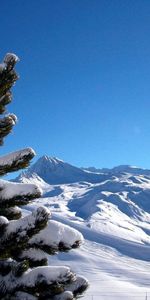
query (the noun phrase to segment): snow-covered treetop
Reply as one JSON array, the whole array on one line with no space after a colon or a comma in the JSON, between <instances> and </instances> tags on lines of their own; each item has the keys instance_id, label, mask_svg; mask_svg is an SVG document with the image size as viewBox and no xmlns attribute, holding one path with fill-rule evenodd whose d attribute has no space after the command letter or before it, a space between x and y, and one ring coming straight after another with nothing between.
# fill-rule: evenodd
<instances>
[{"instance_id":1,"label":"snow-covered treetop","mask_svg":"<svg viewBox=\"0 0 150 300\"><path fill-rule=\"evenodd\" d=\"M4 58L4 63L8 64L10 62L15 62L15 63L19 61L19 58L16 54L12 53L7 53Z\"/></svg>"},{"instance_id":2,"label":"snow-covered treetop","mask_svg":"<svg viewBox=\"0 0 150 300\"><path fill-rule=\"evenodd\" d=\"M10 65L12 70L13 67L19 60L18 56L12 53L7 53L4 58L3 63L0 64L0 73L7 69L8 65L10 69Z\"/></svg>"},{"instance_id":3,"label":"snow-covered treetop","mask_svg":"<svg viewBox=\"0 0 150 300\"><path fill-rule=\"evenodd\" d=\"M7 53L3 61L0 65L0 114L4 114L6 105L10 103L12 99L11 90L12 87L18 78L18 76L14 68L14 67L16 63L19 59L16 55L11 53ZM17 120L17 117L13 114L9 114L0 119L0 145L4 144L3 143L4 138L10 133Z\"/></svg>"}]
</instances>

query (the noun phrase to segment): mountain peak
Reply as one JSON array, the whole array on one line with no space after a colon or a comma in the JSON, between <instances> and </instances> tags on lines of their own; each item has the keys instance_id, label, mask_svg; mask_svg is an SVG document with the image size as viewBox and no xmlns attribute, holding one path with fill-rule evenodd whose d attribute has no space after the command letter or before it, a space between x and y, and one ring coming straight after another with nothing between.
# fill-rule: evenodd
<instances>
[{"instance_id":1,"label":"mountain peak","mask_svg":"<svg viewBox=\"0 0 150 300\"><path fill-rule=\"evenodd\" d=\"M33 173L38 175L39 176L46 182L50 184L59 184L72 183L81 181L85 181L89 182L94 183L100 182L106 178L106 175L99 174L95 174L91 172L88 172L72 165L56 157L50 157L46 155L40 157L31 167L30 166L26 172L27 177L29 178Z\"/></svg>"},{"instance_id":2,"label":"mountain peak","mask_svg":"<svg viewBox=\"0 0 150 300\"><path fill-rule=\"evenodd\" d=\"M122 174L130 174L135 176L138 175L150 176L150 170L142 169L134 166L126 165L122 165L109 169L105 168L101 169L92 168L82 169L78 167L72 165L56 157L51 157L47 155L42 155L30 168L29 166L28 170L22 175L28 178L32 177L32 174L37 174L41 178L48 184L68 184L82 181L92 183L99 183L105 180L109 180L115 176L122 176Z\"/></svg>"},{"instance_id":3,"label":"mountain peak","mask_svg":"<svg viewBox=\"0 0 150 300\"><path fill-rule=\"evenodd\" d=\"M56 157L51 157L46 155L42 155L44 156L40 157L38 161L46 162L53 163L57 163L55 164L62 163L66 163L64 161Z\"/></svg>"}]
</instances>

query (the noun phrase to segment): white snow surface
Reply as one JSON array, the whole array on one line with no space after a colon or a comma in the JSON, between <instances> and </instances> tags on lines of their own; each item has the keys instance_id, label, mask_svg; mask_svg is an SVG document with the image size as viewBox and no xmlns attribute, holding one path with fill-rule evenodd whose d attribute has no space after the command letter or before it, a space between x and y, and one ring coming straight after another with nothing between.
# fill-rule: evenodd
<instances>
[{"instance_id":1,"label":"white snow surface","mask_svg":"<svg viewBox=\"0 0 150 300\"><path fill-rule=\"evenodd\" d=\"M70 268L65 266L43 266L42 267L38 267L28 271L24 273L20 279L26 286L31 287L35 285L36 279L39 275L40 273L41 278L44 277L47 279L47 283L50 284L54 282L63 282L67 281L70 274Z\"/></svg>"},{"instance_id":2,"label":"white snow surface","mask_svg":"<svg viewBox=\"0 0 150 300\"><path fill-rule=\"evenodd\" d=\"M73 271L86 277L89 281L90 287L84 295L83 299L88 300L97 300L138 299L142 300L150 297L150 198L150 181L149 170L142 170L141 173L139 168L128 168L129 173L123 172L123 167L121 167L121 172L115 169L115 174L107 174L107 178L95 183L82 181L77 181L70 183L66 182L62 184L49 184L40 177L36 173L20 177L22 182L36 182L43 191L43 198L36 200L23 208L24 215L42 205L46 206L52 213L52 222L57 221L70 226L80 231L84 237L85 241L83 245L78 249L74 249L66 253L60 253L54 256L49 256L49 265L69 265ZM53 177L53 170L50 176ZM88 172L89 176L92 172Z\"/></svg>"},{"instance_id":3,"label":"white snow surface","mask_svg":"<svg viewBox=\"0 0 150 300\"><path fill-rule=\"evenodd\" d=\"M37 248L31 248L27 250L25 250L21 253L20 258L29 258L33 260L33 261L35 260L39 261L38 260L46 259L47 257L46 253L43 251Z\"/></svg>"},{"instance_id":4,"label":"white snow surface","mask_svg":"<svg viewBox=\"0 0 150 300\"><path fill-rule=\"evenodd\" d=\"M20 285L24 285L27 287L34 287L37 281L41 282L46 281L46 283L50 285L51 284L55 282L62 283L63 283L67 282L70 277L70 276L74 275L71 271L69 267L65 266L40 266L42 267L38 267L31 269L29 269L25 272L24 272L22 276L18 277L13 277L13 275L9 274L2 278L5 280L6 287L11 290L13 288Z\"/></svg>"},{"instance_id":5,"label":"white snow surface","mask_svg":"<svg viewBox=\"0 0 150 300\"><path fill-rule=\"evenodd\" d=\"M15 295L15 300L37 300L37 297L35 297L31 295L27 294L29 293L21 292L16 292Z\"/></svg>"},{"instance_id":6,"label":"white snow surface","mask_svg":"<svg viewBox=\"0 0 150 300\"><path fill-rule=\"evenodd\" d=\"M48 215L50 214L49 209L43 206L40 206L30 214L26 216L25 217L18 220L11 220L8 224L7 226L7 230L5 234L6 235L20 231L19 232L20 236L23 237L27 235L27 230L28 230L35 227L35 223L38 218L39 222L41 220L43 220L43 215L47 214Z\"/></svg>"},{"instance_id":7,"label":"white snow surface","mask_svg":"<svg viewBox=\"0 0 150 300\"><path fill-rule=\"evenodd\" d=\"M42 191L37 185L30 183L31 184L18 183L6 181L1 179L0 182L0 201L4 201L5 200L14 198L18 196L30 196L30 195L39 193L40 195L42 192Z\"/></svg>"},{"instance_id":8,"label":"white snow surface","mask_svg":"<svg viewBox=\"0 0 150 300\"><path fill-rule=\"evenodd\" d=\"M83 242L83 237L81 233L75 229L69 226L53 220L50 220L48 223L47 227L39 232L39 233L35 235L30 239L30 243L32 244L36 243L45 245L50 246L56 249L60 242L63 242L65 246L70 248L73 245L78 241Z\"/></svg>"}]
</instances>

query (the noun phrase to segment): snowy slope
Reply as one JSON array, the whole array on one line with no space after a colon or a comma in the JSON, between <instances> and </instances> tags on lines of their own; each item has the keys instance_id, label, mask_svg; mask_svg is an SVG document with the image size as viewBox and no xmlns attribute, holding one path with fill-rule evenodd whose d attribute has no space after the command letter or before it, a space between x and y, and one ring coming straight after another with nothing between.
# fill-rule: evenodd
<instances>
[{"instance_id":1,"label":"snowy slope","mask_svg":"<svg viewBox=\"0 0 150 300\"><path fill-rule=\"evenodd\" d=\"M70 177L75 176L74 170L77 167L73 167L57 159L57 164L53 171L52 164L53 159L42 157L36 164L29 168L27 172L20 175L18 181L25 183L31 183L38 184L43 191L43 196L42 203L50 207L52 211L65 214L67 217L82 220L85 226L93 229L98 232L102 232L125 239L142 243L150 243L150 239L149 235L150 231L150 177L143 175L134 175L134 173L127 173L121 172L109 175L102 181L102 177L100 179L100 183L93 183L85 181L77 181L78 177L78 172L76 182L70 184L67 179L70 171ZM46 182L38 175L43 172L45 175L45 158L46 160L46 173L49 169L49 178L56 174L63 164L63 172L62 177L65 171L67 175L59 179L60 181L65 180L65 184L58 184L53 185ZM88 172L88 178L90 182L90 175L93 181L93 173ZM135 169L131 167L130 172ZM33 168L34 173L30 173ZM38 170L38 174L34 172Z\"/></svg>"},{"instance_id":2,"label":"snowy slope","mask_svg":"<svg viewBox=\"0 0 150 300\"><path fill-rule=\"evenodd\" d=\"M90 288L84 298L87 300L92 299L96 300L101 299L145 299L147 290L150 297L150 278L149 274L150 270L150 177L147 169L140 172L140 168L128 167L125 172L123 166L115 168L114 172L101 173L99 181L93 182L93 172L87 172L88 176L88 181L84 181L78 180L80 172L75 173L76 168L63 162L63 171L58 178L56 175L58 170L62 168L62 162L57 159L57 166L52 169L51 160L49 159L51 170L49 175L49 167L47 166L46 174L48 180L44 181L45 177L40 177L45 168L45 158L44 163L36 169L34 164L26 174L22 174L17 180L26 183L36 183L43 191L43 198L35 200L33 203L24 207L24 213L26 214L42 204L50 209L54 220L60 221L65 224L70 225L79 230L85 236L85 243L80 250L72 250L71 252L48 258L51 264L64 264L71 265L74 270L87 277L91 283ZM49 184L48 182L55 174L55 180L56 184ZM69 182L69 172L71 178L74 182ZM65 181L65 183L57 183ZM31 170L35 171L32 174ZM66 171L66 176L63 175ZM136 169L138 170L135 174Z\"/></svg>"}]
</instances>

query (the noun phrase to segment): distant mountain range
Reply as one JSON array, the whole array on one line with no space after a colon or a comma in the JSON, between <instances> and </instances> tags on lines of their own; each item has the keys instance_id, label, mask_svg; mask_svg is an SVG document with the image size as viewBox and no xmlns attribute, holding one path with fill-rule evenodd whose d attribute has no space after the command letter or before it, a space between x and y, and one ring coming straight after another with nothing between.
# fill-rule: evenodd
<instances>
[{"instance_id":1,"label":"distant mountain range","mask_svg":"<svg viewBox=\"0 0 150 300\"><path fill-rule=\"evenodd\" d=\"M94 183L97 183L103 181L108 178L107 174L103 174L91 172L87 170L84 170L80 168L73 166L72 165L57 158L53 158L46 156L41 156L43 157L39 158L37 162L30 167L27 171L23 173L23 176L27 177L27 178L31 176L34 172L46 182L50 184L61 184L78 182L83 181Z\"/></svg>"},{"instance_id":2,"label":"distant mountain range","mask_svg":"<svg viewBox=\"0 0 150 300\"><path fill-rule=\"evenodd\" d=\"M52 212L60 212L72 217L72 213L76 219L81 218L87 226L99 232L111 233L111 235L115 235L127 239L150 243L150 170L143 169L127 165L123 166L119 166L111 169L99 169L87 168L89 169L78 168L67 163L57 158L52 158L47 156L43 156L37 160L37 162L30 167L17 178L16 181L27 183L36 183L43 189L43 196L42 200L37 200L41 203L51 208Z\"/></svg>"},{"instance_id":3,"label":"distant mountain range","mask_svg":"<svg viewBox=\"0 0 150 300\"><path fill-rule=\"evenodd\" d=\"M119 166L109 169L110 168L105 168L99 169L94 167L82 168L82 169L92 172L96 173L113 174L113 175L121 173L131 173L135 175L145 175L150 176L150 170L148 169L143 169L135 166L125 165L119 165Z\"/></svg>"},{"instance_id":4,"label":"distant mountain range","mask_svg":"<svg viewBox=\"0 0 150 300\"><path fill-rule=\"evenodd\" d=\"M150 176L150 170L140 168L132 166L126 165L122 165L115 167L111 169L106 168L98 169L94 167L82 168L76 167L62 160L55 157L54 158L47 156L43 156L38 159L36 163L35 163L19 176L16 180L19 180L20 176L25 176L23 177L29 178L35 173L40 177L46 182L50 184L64 184L78 182L83 181L91 183L98 183L103 181L109 179L114 176L119 176L124 173L132 174L135 175L139 175Z\"/></svg>"}]
</instances>

